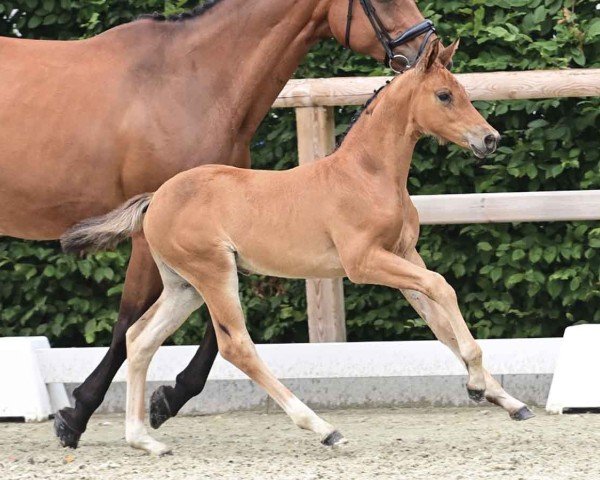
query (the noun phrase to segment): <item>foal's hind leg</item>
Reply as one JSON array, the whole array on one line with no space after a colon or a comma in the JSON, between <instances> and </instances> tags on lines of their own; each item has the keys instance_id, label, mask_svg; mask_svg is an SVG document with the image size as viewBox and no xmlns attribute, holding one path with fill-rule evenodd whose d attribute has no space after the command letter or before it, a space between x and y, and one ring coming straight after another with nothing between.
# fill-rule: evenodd
<instances>
[{"instance_id":1,"label":"foal's hind leg","mask_svg":"<svg viewBox=\"0 0 600 480\"><path fill-rule=\"evenodd\" d=\"M238 293L238 280L233 257L214 268L202 269L221 273L211 275L210 278L203 277L196 285L207 303L217 336L219 351L224 359L230 362L250 377L272 397L291 418L298 427L313 431L319 435L322 443L328 446L344 443L344 438L334 427L322 419L303 403L275 377L258 355L254 345L247 331Z\"/></svg>"},{"instance_id":2,"label":"foal's hind leg","mask_svg":"<svg viewBox=\"0 0 600 480\"><path fill-rule=\"evenodd\" d=\"M458 344L450 323L443 309L435 302L422 293L412 290L401 290L408 301L419 314L427 323L435 335L443 344L450 348L457 357L462 360ZM487 400L500 406L507 411L512 419L517 420L525 420L530 418L534 415L525 404L508 394L486 369L483 369L486 385L484 395ZM418 266L426 267L419 254L415 251L407 258Z\"/></svg>"},{"instance_id":3,"label":"foal's hind leg","mask_svg":"<svg viewBox=\"0 0 600 480\"><path fill-rule=\"evenodd\" d=\"M148 434L144 424L145 405L144 400L145 381L148 367L153 355L161 344L187 319L190 314L201 306L203 302L202 298L193 287L175 273L158 262L164 285L163 292L155 304L127 331L128 373L126 423L126 440L132 447L144 450L152 454L161 455L170 452L170 448L154 439Z\"/></svg>"}]
</instances>

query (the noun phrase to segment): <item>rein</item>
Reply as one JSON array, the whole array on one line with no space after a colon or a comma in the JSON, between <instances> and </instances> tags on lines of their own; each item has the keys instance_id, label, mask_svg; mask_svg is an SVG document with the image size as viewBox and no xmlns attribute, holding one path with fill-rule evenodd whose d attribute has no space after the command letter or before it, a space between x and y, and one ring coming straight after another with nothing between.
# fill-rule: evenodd
<instances>
[{"instance_id":1,"label":"rein","mask_svg":"<svg viewBox=\"0 0 600 480\"><path fill-rule=\"evenodd\" d=\"M422 54L431 36L436 30L431 20L425 20L411 27L393 39L385 29L382 22L370 0L359 0L362 7L370 22L375 33L385 52L385 58L384 63L396 73L401 73L412 66L407 57L401 54L394 54L393 50L399 46L409 42L418 36L425 35L419 48L417 55L413 64L417 61ZM350 49L350 35L353 12L353 8L354 0L349 0L348 9L345 39L345 46Z\"/></svg>"}]
</instances>

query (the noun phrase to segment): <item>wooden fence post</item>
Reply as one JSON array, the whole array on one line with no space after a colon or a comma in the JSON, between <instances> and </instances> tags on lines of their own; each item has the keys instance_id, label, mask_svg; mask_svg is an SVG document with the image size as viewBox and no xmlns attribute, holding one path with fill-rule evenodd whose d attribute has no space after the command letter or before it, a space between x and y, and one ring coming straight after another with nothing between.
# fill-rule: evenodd
<instances>
[{"instance_id":1,"label":"wooden fence post","mask_svg":"<svg viewBox=\"0 0 600 480\"><path fill-rule=\"evenodd\" d=\"M341 342L346 341L346 331L343 286L342 279L315 279L306 281L308 325L310 342ZM312 162L331 153L335 146L335 134L334 113L332 107L298 107L296 111L299 163L304 164Z\"/></svg>"}]
</instances>

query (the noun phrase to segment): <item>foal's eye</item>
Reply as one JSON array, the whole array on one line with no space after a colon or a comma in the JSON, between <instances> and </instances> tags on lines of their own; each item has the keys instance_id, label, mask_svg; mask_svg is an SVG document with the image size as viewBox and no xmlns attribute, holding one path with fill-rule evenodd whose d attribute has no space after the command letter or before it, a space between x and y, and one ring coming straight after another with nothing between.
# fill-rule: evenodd
<instances>
[{"instance_id":1,"label":"foal's eye","mask_svg":"<svg viewBox=\"0 0 600 480\"><path fill-rule=\"evenodd\" d=\"M440 92L436 93L436 95L439 100L444 103L448 103L451 101L452 97L451 93L447 92Z\"/></svg>"}]
</instances>

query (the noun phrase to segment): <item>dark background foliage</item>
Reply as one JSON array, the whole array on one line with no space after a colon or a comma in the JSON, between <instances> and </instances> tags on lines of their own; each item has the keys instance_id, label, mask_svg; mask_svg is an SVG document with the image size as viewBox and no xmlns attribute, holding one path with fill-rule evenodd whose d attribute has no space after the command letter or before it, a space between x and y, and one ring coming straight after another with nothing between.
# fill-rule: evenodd
<instances>
[{"instance_id":1,"label":"dark background foliage","mask_svg":"<svg viewBox=\"0 0 600 480\"><path fill-rule=\"evenodd\" d=\"M600 322L600 226L598 222L576 223L558 222L491 225L439 226L423 228L419 248L429 267L443 274L456 289L466 319L478 338L504 337L558 336L566 326L580 322ZM498 154L481 165L457 148L423 139L413 162L410 190L413 194L600 189L599 98L522 101L477 102L477 106L504 137ZM108 344L117 309L130 246L80 259L61 254L56 243L29 242L0 238L0 335L47 335L55 345ZM456 72L600 67L600 19L596 1L536 0L433 0L418 2L423 12L437 24L439 33L446 43L459 36L462 44L454 62ZM69 39L91 36L149 11L172 13L195 6L196 1L123 0L17 0L0 2L0 35L34 38ZM251 276L242 278L241 289L251 333L256 341L307 341L304 282ZM346 303L349 340L380 340L432 338L428 329L396 291L379 287L346 284ZM253 147L254 168L289 168L297 163L294 111L274 109L262 124ZM297 72L297 78L388 74L384 68L365 58L347 51L331 40L315 46ZM171 340L176 343L198 343L206 317L204 312L193 317ZM338 133L344 131L355 108L336 110Z\"/></svg>"}]
</instances>

